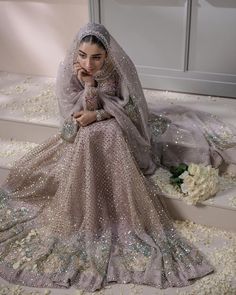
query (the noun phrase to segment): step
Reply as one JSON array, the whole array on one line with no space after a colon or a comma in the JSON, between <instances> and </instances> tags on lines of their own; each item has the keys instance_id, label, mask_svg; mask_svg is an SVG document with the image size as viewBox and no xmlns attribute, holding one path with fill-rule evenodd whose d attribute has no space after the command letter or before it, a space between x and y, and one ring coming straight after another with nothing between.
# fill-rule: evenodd
<instances>
[{"instance_id":1,"label":"step","mask_svg":"<svg viewBox=\"0 0 236 295\"><path fill-rule=\"evenodd\" d=\"M235 187L227 190L218 192L211 200L214 202L208 201L204 201L197 205L189 205L184 202L180 199L172 197L162 197L167 206L169 212L173 219L182 220L190 220L198 224L200 224L217 227L217 228L229 231L236 232L236 184Z\"/></svg>"},{"instance_id":2,"label":"step","mask_svg":"<svg viewBox=\"0 0 236 295\"><path fill-rule=\"evenodd\" d=\"M39 143L43 141L54 134L59 130L59 126L51 124L43 123L30 122L8 118L0 118L0 138L3 138L11 140L11 139L27 141L38 143Z\"/></svg>"},{"instance_id":3,"label":"step","mask_svg":"<svg viewBox=\"0 0 236 295\"><path fill-rule=\"evenodd\" d=\"M31 142L26 142L10 139L0 138L0 183L2 183L5 179L8 173L10 168L15 160L17 160L21 157L28 151L39 144Z\"/></svg>"},{"instance_id":4,"label":"step","mask_svg":"<svg viewBox=\"0 0 236 295\"><path fill-rule=\"evenodd\" d=\"M158 106L159 109L170 107L177 105L183 106L193 110L208 112L216 116L225 122L231 124L236 127L236 120L235 116L236 110L236 99L230 98L218 97L202 95L196 95L185 93L152 90L148 89L144 89L144 93L148 104L149 109L154 109Z\"/></svg>"},{"instance_id":5,"label":"step","mask_svg":"<svg viewBox=\"0 0 236 295\"><path fill-rule=\"evenodd\" d=\"M231 177L227 176L220 176L220 189L215 196L208 199L200 202L195 205L190 205L185 202L183 196L177 191L174 188L169 182L169 180L171 173L163 168L159 168L151 178L154 180L154 181L161 189L164 192L165 196L161 196L162 200L168 209L169 212L173 219L182 220L190 220L197 223L215 227L230 231L236 232L236 178Z\"/></svg>"},{"instance_id":6,"label":"step","mask_svg":"<svg viewBox=\"0 0 236 295\"><path fill-rule=\"evenodd\" d=\"M39 143L55 133L56 133L59 127L59 118L57 101L54 93L55 83L55 78L49 78L37 76L32 76L12 73L0 72L0 138L13 139L35 142Z\"/></svg>"}]
</instances>

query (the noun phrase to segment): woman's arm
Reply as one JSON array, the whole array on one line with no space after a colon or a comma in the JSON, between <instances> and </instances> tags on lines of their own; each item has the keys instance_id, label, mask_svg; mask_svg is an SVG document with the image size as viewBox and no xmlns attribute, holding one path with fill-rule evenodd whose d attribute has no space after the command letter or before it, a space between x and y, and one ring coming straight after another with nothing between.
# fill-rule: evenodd
<instances>
[{"instance_id":1,"label":"woman's arm","mask_svg":"<svg viewBox=\"0 0 236 295\"><path fill-rule=\"evenodd\" d=\"M112 117L109 113L102 108L98 109L99 105L99 89L97 86L97 82L92 85L90 83L86 83L84 84L84 88L82 100L86 105L86 110L76 111L74 112L73 117L78 121L81 126L86 126L94 122L108 119ZM99 106L102 107L102 105Z\"/></svg>"}]
</instances>

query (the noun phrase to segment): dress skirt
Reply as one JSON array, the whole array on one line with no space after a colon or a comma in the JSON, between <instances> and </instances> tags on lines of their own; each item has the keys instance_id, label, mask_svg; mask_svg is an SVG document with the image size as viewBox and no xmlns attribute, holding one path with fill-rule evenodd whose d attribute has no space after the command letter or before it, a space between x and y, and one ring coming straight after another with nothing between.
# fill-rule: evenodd
<instances>
[{"instance_id":1,"label":"dress skirt","mask_svg":"<svg viewBox=\"0 0 236 295\"><path fill-rule=\"evenodd\" d=\"M140 170L132 154L128 143L115 117L80 128L73 143L66 142L61 137L59 132L49 138L27 153L20 159L14 162L6 180L0 189L0 276L12 283L28 286L40 287L67 288L71 286L91 292L113 283L124 283L143 284L160 288L188 286L196 280L214 271L212 266L197 248L177 232L169 215L162 203L155 188Z\"/></svg>"}]
</instances>

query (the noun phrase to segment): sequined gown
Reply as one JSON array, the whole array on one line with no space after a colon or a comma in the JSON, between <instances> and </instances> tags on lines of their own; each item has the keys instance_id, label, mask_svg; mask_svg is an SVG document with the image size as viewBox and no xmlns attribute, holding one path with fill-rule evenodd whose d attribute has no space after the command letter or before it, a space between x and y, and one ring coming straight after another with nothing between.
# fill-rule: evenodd
<instances>
[{"instance_id":1,"label":"sequined gown","mask_svg":"<svg viewBox=\"0 0 236 295\"><path fill-rule=\"evenodd\" d=\"M190 285L197 279L212 272L213 268L201 252L178 233L158 196L158 192L141 172L135 160L125 137L114 117L79 128L74 144L64 141L58 133L50 137L15 162L1 188L0 210L0 276L11 282L23 285L42 287L67 288L71 286L92 292L114 282L123 283L145 284L159 288ZM97 89L115 93L116 89L116 76L112 75L105 83L99 83ZM90 97L90 107L98 108L97 93L94 88L88 88L85 96Z\"/></svg>"}]
</instances>

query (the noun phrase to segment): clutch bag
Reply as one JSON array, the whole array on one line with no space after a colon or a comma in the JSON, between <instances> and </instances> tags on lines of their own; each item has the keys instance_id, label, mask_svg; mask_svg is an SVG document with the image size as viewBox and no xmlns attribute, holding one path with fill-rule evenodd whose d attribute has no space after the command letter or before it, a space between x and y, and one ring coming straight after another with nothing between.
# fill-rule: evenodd
<instances>
[{"instance_id":1,"label":"clutch bag","mask_svg":"<svg viewBox=\"0 0 236 295\"><path fill-rule=\"evenodd\" d=\"M77 121L71 116L69 118L65 119L65 120L62 127L60 131L61 138L66 141L73 143L75 139L77 132L79 128L79 125Z\"/></svg>"}]
</instances>

